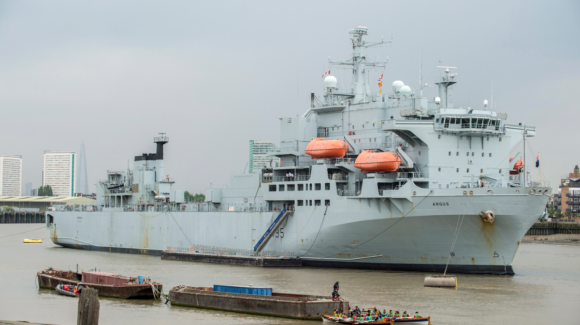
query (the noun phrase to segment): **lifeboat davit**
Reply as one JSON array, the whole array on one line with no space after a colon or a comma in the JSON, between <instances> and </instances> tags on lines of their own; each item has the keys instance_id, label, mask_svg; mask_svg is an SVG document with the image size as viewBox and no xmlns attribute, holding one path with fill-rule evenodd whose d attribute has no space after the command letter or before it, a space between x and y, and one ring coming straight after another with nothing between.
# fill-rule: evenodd
<instances>
[{"instance_id":1,"label":"lifeboat davit","mask_svg":"<svg viewBox=\"0 0 580 325\"><path fill-rule=\"evenodd\" d=\"M345 156L348 149L348 146L346 142L341 140L326 140L322 138L315 138L310 142L306 148L305 153L309 155L314 159L333 158L342 158Z\"/></svg>"},{"instance_id":2,"label":"lifeboat davit","mask_svg":"<svg viewBox=\"0 0 580 325\"><path fill-rule=\"evenodd\" d=\"M518 175L520 171L521 168L524 167L524 163L522 159L520 158L519 158L514 165L514 168L508 173L511 175ZM515 157L510 157L509 160L510 163L514 158Z\"/></svg>"},{"instance_id":3,"label":"lifeboat davit","mask_svg":"<svg viewBox=\"0 0 580 325\"><path fill-rule=\"evenodd\" d=\"M401 163L401 158L397 153L389 152L376 152L369 150L362 152L357 158L354 165L355 167L360 169L364 172L391 172L396 171L399 167Z\"/></svg>"}]
</instances>

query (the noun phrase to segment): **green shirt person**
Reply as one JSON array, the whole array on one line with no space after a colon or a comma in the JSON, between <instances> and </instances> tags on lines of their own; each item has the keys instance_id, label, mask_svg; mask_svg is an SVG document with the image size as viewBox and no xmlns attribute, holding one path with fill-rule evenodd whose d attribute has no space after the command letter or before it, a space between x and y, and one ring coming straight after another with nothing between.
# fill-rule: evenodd
<instances>
[{"instance_id":1,"label":"green shirt person","mask_svg":"<svg viewBox=\"0 0 580 325\"><path fill-rule=\"evenodd\" d=\"M421 318L421 317L418 312L417 310L414 316L414 318Z\"/></svg>"},{"instance_id":2,"label":"green shirt person","mask_svg":"<svg viewBox=\"0 0 580 325\"><path fill-rule=\"evenodd\" d=\"M387 315L389 317L393 317L393 314L391 309Z\"/></svg>"}]
</instances>

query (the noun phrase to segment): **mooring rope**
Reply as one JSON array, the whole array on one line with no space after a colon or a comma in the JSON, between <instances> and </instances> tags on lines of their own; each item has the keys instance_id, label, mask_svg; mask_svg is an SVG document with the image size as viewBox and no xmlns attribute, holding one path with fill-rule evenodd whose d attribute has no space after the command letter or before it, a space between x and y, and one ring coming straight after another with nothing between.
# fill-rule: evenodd
<instances>
[{"instance_id":1,"label":"mooring rope","mask_svg":"<svg viewBox=\"0 0 580 325\"><path fill-rule=\"evenodd\" d=\"M458 238L460 228L464 219L464 215L460 215L462 216L459 216L458 221L456 227L454 238L452 242L451 250L450 250L448 259L444 273L443 277L444 276L446 275L446 272L450 261L451 255L454 249L456 242Z\"/></svg>"},{"instance_id":2,"label":"mooring rope","mask_svg":"<svg viewBox=\"0 0 580 325\"><path fill-rule=\"evenodd\" d=\"M0 237L0 238L4 238L13 236L21 234L30 232L44 228L45 228L44 226L42 227L36 228L31 230L18 233L13 234Z\"/></svg>"}]
</instances>

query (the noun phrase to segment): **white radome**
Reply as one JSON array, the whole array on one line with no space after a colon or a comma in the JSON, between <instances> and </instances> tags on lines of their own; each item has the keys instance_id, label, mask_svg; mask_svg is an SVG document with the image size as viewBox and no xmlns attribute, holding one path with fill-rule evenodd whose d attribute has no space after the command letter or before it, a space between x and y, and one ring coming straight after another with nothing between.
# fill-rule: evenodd
<instances>
[{"instance_id":1,"label":"white radome","mask_svg":"<svg viewBox=\"0 0 580 325\"><path fill-rule=\"evenodd\" d=\"M441 101L440 97L436 97L435 99L435 103L438 104L441 102Z\"/></svg>"},{"instance_id":2,"label":"white radome","mask_svg":"<svg viewBox=\"0 0 580 325\"><path fill-rule=\"evenodd\" d=\"M337 80L336 77L332 76L328 76L324 78L324 84L326 88L336 88L337 84Z\"/></svg>"},{"instance_id":3,"label":"white radome","mask_svg":"<svg viewBox=\"0 0 580 325\"><path fill-rule=\"evenodd\" d=\"M398 80L396 82L395 80L392 84L393 91L398 93L400 90L404 85L404 83L402 81Z\"/></svg>"},{"instance_id":4,"label":"white radome","mask_svg":"<svg viewBox=\"0 0 580 325\"><path fill-rule=\"evenodd\" d=\"M399 93L403 96L407 96L411 95L412 91L410 87L406 85L400 88Z\"/></svg>"}]
</instances>

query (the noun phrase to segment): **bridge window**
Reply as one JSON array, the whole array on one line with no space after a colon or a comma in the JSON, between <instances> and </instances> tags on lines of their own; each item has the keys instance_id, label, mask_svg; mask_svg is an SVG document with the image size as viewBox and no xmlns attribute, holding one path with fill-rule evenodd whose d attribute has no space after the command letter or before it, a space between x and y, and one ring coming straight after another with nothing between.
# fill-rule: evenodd
<instances>
[{"instance_id":1,"label":"bridge window","mask_svg":"<svg viewBox=\"0 0 580 325\"><path fill-rule=\"evenodd\" d=\"M459 156L459 152L456 152L456 156Z\"/></svg>"},{"instance_id":2,"label":"bridge window","mask_svg":"<svg viewBox=\"0 0 580 325\"><path fill-rule=\"evenodd\" d=\"M482 157L484 157L484 153L482 151Z\"/></svg>"},{"instance_id":3,"label":"bridge window","mask_svg":"<svg viewBox=\"0 0 580 325\"><path fill-rule=\"evenodd\" d=\"M269 191L271 192L275 192L276 190L276 185L270 185L269 187Z\"/></svg>"},{"instance_id":4,"label":"bridge window","mask_svg":"<svg viewBox=\"0 0 580 325\"><path fill-rule=\"evenodd\" d=\"M469 152L466 152L466 156L469 157Z\"/></svg>"},{"instance_id":5,"label":"bridge window","mask_svg":"<svg viewBox=\"0 0 580 325\"><path fill-rule=\"evenodd\" d=\"M325 190L330 190L330 183L325 183Z\"/></svg>"},{"instance_id":6,"label":"bridge window","mask_svg":"<svg viewBox=\"0 0 580 325\"><path fill-rule=\"evenodd\" d=\"M325 200L325 206L330 206L330 200Z\"/></svg>"},{"instance_id":7,"label":"bridge window","mask_svg":"<svg viewBox=\"0 0 580 325\"><path fill-rule=\"evenodd\" d=\"M285 185L279 185L279 191L284 191Z\"/></svg>"},{"instance_id":8,"label":"bridge window","mask_svg":"<svg viewBox=\"0 0 580 325\"><path fill-rule=\"evenodd\" d=\"M297 206L303 206L303 200L297 200Z\"/></svg>"},{"instance_id":9,"label":"bridge window","mask_svg":"<svg viewBox=\"0 0 580 325\"><path fill-rule=\"evenodd\" d=\"M321 204L321 200L315 200L315 206L320 206Z\"/></svg>"},{"instance_id":10,"label":"bridge window","mask_svg":"<svg viewBox=\"0 0 580 325\"><path fill-rule=\"evenodd\" d=\"M320 191L321 189L321 184L320 183L316 183L315 185L315 189L316 191Z\"/></svg>"},{"instance_id":11,"label":"bridge window","mask_svg":"<svg viewBox=\"0 0 580 325\"><path fill-rule=\"evenodd\" d=\"M289 184L288 187L288 191L295 191L295 185L293 184Z\"/></svg>"},{"instance_id":12,"label":"bridge window","mask_svg":"<svg viewBox=\"0 0 580 325\"><path fill-rule=\"evenodd\" d=\"M451 156L451 151L449 151L449 156Z\"/></svg>"},{"instance_id":13,"label":"bridge window","mask_svg":"<svg viewBox=\"0 0 580 325\"><path fill-rule=\"evenodd\" d=\"M312 200L309 200L309 205L312 206Z\"/></svg>"},{"instance_id":14,"label":"bridge window","mask_svg":"<svg viewBox=\"0 0 580 325\"><path fill-rule=\"evenodd\" d=\"M439 123L439 118L437 118L436 121L436 123Z\"/></svg>"},{"instance_id":15,"label":"bridge window","mask_svg":"<svg viewBox=\"0 0 580 325\"><path fill-rule=\"evenodd\" d=\"M472 157L474 157L474 152L472 152Z\"/></svg>"},{"instance_id":16,"label":"bridge window","mask_svg":"<svg viewBox=\"0 0 580 325\"><path fill-rule=\"evenodd\" d=\"M462 121L462 128L469 128L470 126L470 119L468 118L463 118Z\"/></svg>"},{"instance_id":17,"label":"bridge window","mask_svg":"<svg viewBox=\"0 0 580 325\"><path fill-rule=\"evenodd\" d=\"M309 190L312 191L312 184L309 184Z\"/></svg>"},{"instance_id":18,"label":"bridge window","mask_svg":"<svg viewBox=\"0 0 580 325\"><path fill-rule=\"evenodd\" d=\"M304 189L304 188L303 184L298 184L298 191L303 191Z\"/></svg>"},{"instance_id":19,"label":"bridge window","mask_svg":"<svg viewBox=\"0 0 580 325\"><path fill-rule=\"evenodd\" d=\"M466 172L469 173L469 168L467 168Z\"/></svg>"},{"instance_id":20,"label":"bridge window","mask_svg":"<svg viewBox=\"0 0 580 325\"><path fill-rule=\"evenodd\" d=\"M459 173L459 168L456 169L457 173Z\"/></svg>"}]
</instances>

